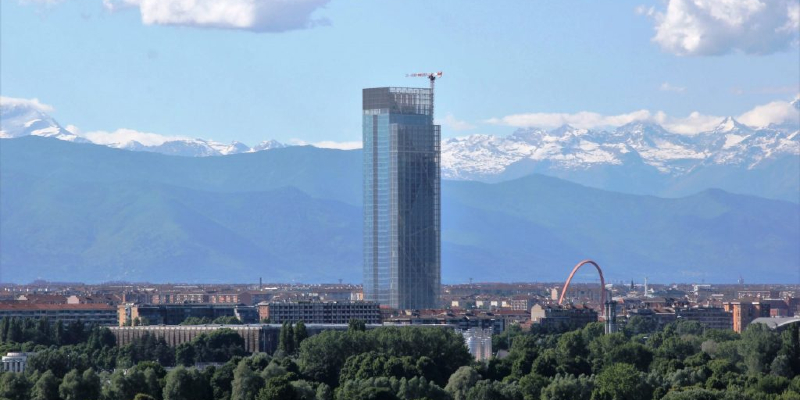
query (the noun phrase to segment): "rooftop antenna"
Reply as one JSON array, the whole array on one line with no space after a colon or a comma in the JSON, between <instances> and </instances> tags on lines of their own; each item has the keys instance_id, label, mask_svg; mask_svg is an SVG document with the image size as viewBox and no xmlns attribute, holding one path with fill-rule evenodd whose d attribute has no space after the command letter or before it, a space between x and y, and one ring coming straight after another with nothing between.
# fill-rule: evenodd
<instances>
[{"instance_id":1,"label":"rooftop antenna","mask_svg":"<svg viewBox=\"0 0 800 400\"><path fill-rule=\"evenodd\" d=\"M443 77L443 72L439 71L440 72L426 73L416 73L406 74L406 77L423 77L428 78L430 82L431 96L431 116L433 119L434 113L434 97L435 79Z\"/></svg>"}]
</instances>

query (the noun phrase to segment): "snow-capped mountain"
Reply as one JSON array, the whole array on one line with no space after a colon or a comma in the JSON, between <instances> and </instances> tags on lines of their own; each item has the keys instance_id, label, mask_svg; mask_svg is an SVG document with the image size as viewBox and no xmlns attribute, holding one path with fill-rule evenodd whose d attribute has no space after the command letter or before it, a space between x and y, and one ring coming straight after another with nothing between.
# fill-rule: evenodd
<instances>
[{"instance_id":1,"label":"snow-capped mountain","mask_svg":"<svg viewBox=\"0 0 800 400\"><path fill-rule=\"evenodd\" d=\"M108 133L91 132L83 136L71 132L64 128L54 119L46 113L30 104L11 102L3 102L0 106L0 138L15 138L31 135L49 137L81 143L93 143L126 150L155 152L170 155L198 157L227 155L260 151L286 147L283 143L271 140L264 141L252 148L243 143L236 141L227 144L204 139L177 137L169 137L123 129Z\"/></svg>"},{"instance_id":2,"label":"snow-capped mountain","mask_svg":"<svg viewBox=\"0 0 800 400\"><path fill-rule=\"evenodd\" d=\"M655 123L638 121L609 130L578 129L567 125L554 129L527 128L518 130L505 137L479 134L443 140L441 146L442 178L464 180L502 181L537 173L558 177L585 185L619 192L665 196L684 196L710 187L792 201L800 201L800 185L797 181L797 170L800 166L800 121L790 121L765 127L750 127L729 116L714 129L694 135L676 134ZM122 129L112 132L73 133L63 128L42 110L29 105L3 103L1 109L0 138L12 138L29 135L48 136L75 142L88 142L126 150L156 152L171 155L196 157L219 156L271 150L288 146L273 140L264 141L252 147L239 142L226 144L210 140L165 136ZM800 110L800 101L796 100L791 104Z\"/></svg>"},{"instance_id":3,"label":"snow-capped mountain","mask_svg":"<svg viewBox=\"0 0 800 400\"><path fill-rule=\"evenodd\" d=\"M63 140L77 142L87 142L89 141L66 130L62 127L50 116L38 109L30 105L17 103L4 103L0 107L0 138L13 138L31 135L47 137L54 137Z\"/></svg>"},{"instance_id":4,"label":"snow-capped mountain","mask_svg":"<svg viewBox=\"0 0 800 400\"><path fill-rule=\"evenodd\" d=\"M284 148L288 146L275 140L266 140L268 141L263 141L250 149L253 151L258 151L269 150L279 148Z\"/></svg>"},{"instance_id":5,"label":"snow-capped mountain","mask_svg":"<svg viewBox=\"0 0 800 400\"><path fill-rule=\"evenodd\" d=\"M147 145L135 140L118 143L95 143L100 144L104 144L112 147L134 151L145 151L171 155L197 157L216 156L252 152L253 150L243 143L236 141L226 144L209 140L199 139L182 139L175 139L167 140L159 144L151 144Z\"/></svg>"},{"instance_id":6,"label":"snow-capped mountain","mask_svg":"<svg viewBox=\"0 0 800 400\"><path fill-rule=\"evenodd\" d=\"M442 142L442 177L450 179L484 179L501 174L515 163L524 162L543 165L549 170L587 170L603 166L633 166L641 164L655 168L659 173L675 176L685 174L700 166L709 164L743 166L752 168L768 159L783 155L800 155L800 143L797 125L793 130L780 127L751 128L728 116L713 130L695 135L673 134L656 123L636 122L621 126L612 131L577 129L567 125L549 131L536 128L520 129L508 136L474 135L448 139Z\"/></svg>"}]
</instances>

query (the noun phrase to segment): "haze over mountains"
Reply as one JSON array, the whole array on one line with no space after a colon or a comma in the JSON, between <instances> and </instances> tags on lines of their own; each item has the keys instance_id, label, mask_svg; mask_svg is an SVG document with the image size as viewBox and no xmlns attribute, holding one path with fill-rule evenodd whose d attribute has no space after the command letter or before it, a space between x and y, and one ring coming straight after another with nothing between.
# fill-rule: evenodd
<instances>
[{"instance_id":1,"label":"haze over mountains","mask_svg":"<svg viewBox=\"0 0 800 400\"><path fill-rule=\"evenodd\" d=\"M35 136L0 140L0 263L3 281L26 282L37 278L94 282L110 280L208 282L301 281L306 282L361 281L362 216L361 211L361 150L346 151L300 146L218 157L181 157L131 151ZM444 181L442 186L443 282L492 281L561 281L577 260L592 257L602 264L610 280L627 280L648 277L653 281L734 282L740 275L750 282L796 282L800 276L800 204L708 189L685 198L669 199L604 191L539 174L502 182Z\"/></svg>"},{"instance_id":2,"label":"haze over mountains","mask_svg":"<svg viewBox=\"0 0 800 400\"><path fill-rule=\"evenodd\" d=\"M647 122L633 122L611 130L578 129L567 125L549 130L534 128L519 129L508 136L473 135L442 140L442 175L444 179L499 182L537 173L557 177L588 186L626 193L674 197L687 196L709 188L720 188L728 191L796 202L800 200L800 121L791 121L778 125L754 128L728 117L713 130L692 135L671 133L658 124ZM190 138L174 138L123 130L109 134L79 135L64 128L43 111L21 104L4 104L0 109L2 120L0 138L12 138L30 135L50 137L77 142L91 142L121 149L184 156L217 156L264 151L288 146L273 140L267 140L253 147L237 142L226 144L210 140ZM800 98L790 104L800 111Z\"/></svg>"}]
</instances>

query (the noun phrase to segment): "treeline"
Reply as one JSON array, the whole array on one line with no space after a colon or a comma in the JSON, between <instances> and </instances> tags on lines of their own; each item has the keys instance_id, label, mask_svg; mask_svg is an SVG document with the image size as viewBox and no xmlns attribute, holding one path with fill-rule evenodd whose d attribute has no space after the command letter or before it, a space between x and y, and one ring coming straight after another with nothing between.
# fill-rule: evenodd
<instances>
[{"instance_id":1,"label":"treeline","mask_svg":"<svg viewBox=\"0 0 800 400\"><path fill-rule=\"evenodd\" d=\"M84 342L88 339L91 328L80 322L66 325L59 320L52 324L48 319L6 318L0 318L0 351L4 354L9 351L32 351L37 346L51 346L70 345Z\"/></svg>"},{"instance_id":2,"label":"treeline","mask_svg":"<svg viewBox=\"0 0 800 400\"><path fill-rule=\"evenodd\" d=\"M696 322L671 323L659 332L649 321L633 319L622 332L606 335L600 322L566 332L535 330L524 332L516 326L495 338L495 347L506 350L508 355L482 363L472 361L461 336L449 329L430 327L388 327L366 330L363 323L353 322L347 331L327 331L309 338L303 324L283 324L278 352L271 356L264 354L246 355L240 338L234 332L221 330L172 349L156 337L145 337L116 351L109 331L94 327L80 344L53 345L30 359L29 369L23 374L5 373L0 376L0 399L72 400L353 400L357 399L500 400L661 400L800 400L800 334L796 325L779 334L758 323L750 326L743 334L706 329ZM187 366L199 361L223 363L201 369Z\"/></svg>"}]
</instances>

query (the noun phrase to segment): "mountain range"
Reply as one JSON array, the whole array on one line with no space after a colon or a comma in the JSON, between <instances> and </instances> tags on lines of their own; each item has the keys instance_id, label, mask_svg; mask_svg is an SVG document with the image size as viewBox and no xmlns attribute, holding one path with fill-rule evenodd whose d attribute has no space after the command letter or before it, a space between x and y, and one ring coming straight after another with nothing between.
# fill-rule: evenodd
<instances>
[{"instance_id":1,"label":"mountain range","mask_svg":"<svg viewBox=\"0 0 800 400\"><path fill-rule=\"evenodd\" d=\"M713 130L692 135L671 133L658 124L649 122L633 122L611 130L578 129L567 125L549 130L534 128L519 129L508 136L473 135L442 140L442 177L446 179L497 182L519 178L534 173L556 177L591 187L626 193L674 197L687 196L709 188L718 188L733 192L800 203L800 121L791 121L778 125L754 128L728 117ZM237 141L227 144L210 140L190 138L170 138L147 133L138 141L136 135L80 135L65 129L46 113L22 104L4 105L0 109L0 138L13 138L31 135L51 137L74 142L91 142L121 149L193 157L231 155L283 148L288 146L271 139L252 147ZM800 111L800 99L791 104Z\"/></svg>"},{"instance_id":2,"label":"mountain range","mask_svg":"<svg viewBox=\"0 0 800 400\"><path fill-rule=\"evenodd\" d=\"M216 157L180 157L28 135L0 141L0 264L3 281L26 282L37 278L93 282L115 280L171 282L255 282L260 276L266 281L330 282L339 279L360 283L362 270L361 152L297 146ZM735 282L740 276L749 282L798 282L800 271L800 204L708 189L676 199L605 191L537 173L498 182L442 181L442 273L444 282L487 281L562 281L576 262L589 257L599 262L610 281L648 278L661 282Z\"/></svg>"}]
</instances>

